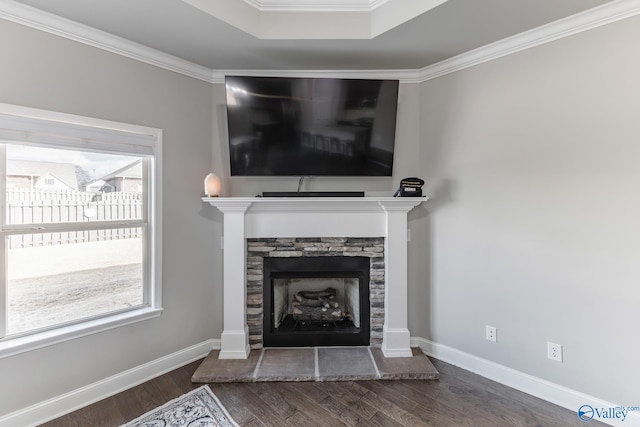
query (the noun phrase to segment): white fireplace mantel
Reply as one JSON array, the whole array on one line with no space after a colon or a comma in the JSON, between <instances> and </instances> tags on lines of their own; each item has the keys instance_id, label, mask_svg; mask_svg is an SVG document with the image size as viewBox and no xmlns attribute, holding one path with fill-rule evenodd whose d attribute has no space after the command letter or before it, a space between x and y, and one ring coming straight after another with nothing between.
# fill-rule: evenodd
<instances>
[{"instance_id":1,"label":"white fireplace mantel","mask_svg":"<svg viewBox=\"0 0 640 427\"><path fill-rule=\"evenodd\" d=\"M224 215L223 239L224 251L223 273L224 329L221 338L220 358L235 359L246 359L250 353L248 327L246 321L246 238L285 237L385 237L385 315L382 348L385 357L411 357L410 334L407 325L407 215L410 210L427 200L427 198L359 197L309 197L273 198L251 197L212 198L206 197L201 200L219 209Z\"/></svg>"}]
</instances>

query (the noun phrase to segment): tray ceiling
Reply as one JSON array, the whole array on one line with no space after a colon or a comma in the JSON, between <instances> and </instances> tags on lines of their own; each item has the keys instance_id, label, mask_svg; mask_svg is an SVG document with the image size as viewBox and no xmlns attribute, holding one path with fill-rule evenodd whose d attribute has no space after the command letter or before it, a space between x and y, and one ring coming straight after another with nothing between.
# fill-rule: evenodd
<instances>
[{"instance_id":1,"label":"tray ceiling","mask_svg":"<svg viewBox=\"0 0 640 427\"><path fill-rule=\"evenodd\" d=\"M27 9L31 21L46 21L45 28L59 26L56 19L63 23L61 34L71 33L80 28L84 40L89 30L99 30L103 40L108 34L121 46L127 41L134 42L137 52L143 47L213 70L418 70L488 45L566 18L592 12L600 7L629 8L631 4L640 5L640 0L449 0L393 27L372 38L317 38L261 39L181 0L8 0L0 6L0 17L4 8ZM327 4L330 0L248 0L229 0L261 13L269 9L294 5ZM373 1L367 0L348 0L341 3L367 7L372 14L396 3L424 3L416 0ZM347 25L335 20L325 26L336 31ZM390 11L375 19L393 24ZM15 22L24 22L25 10L20 10ZM225 0L214 0L219 5Z\"/></svg>"}]
</instances>

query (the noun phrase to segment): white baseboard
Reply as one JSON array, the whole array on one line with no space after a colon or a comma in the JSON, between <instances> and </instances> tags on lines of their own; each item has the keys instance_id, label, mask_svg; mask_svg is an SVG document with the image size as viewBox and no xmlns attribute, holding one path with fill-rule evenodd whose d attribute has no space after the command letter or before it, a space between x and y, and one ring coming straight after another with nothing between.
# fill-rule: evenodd
<instances>
[{"instance_id":1,"label":"white baseboard","mask_svg":"<svg viewBox=\"0 0 640 427\"><path fill-rule=\"evenodd\" d=\"M113 395L204 357L213 349L220 349L220 340L213 339L192 346L128 370L84 387L0 417L0 427L27 426L35 426L51 420Z\"/></svg>"},{"instance_id":2,"label":"white baseboard","mask_svg":"<svg viewBox=\"0 0 640 427\"><path fill-rule=\"evenodd\" d=\"M410 340L412 346L421 348L426 354L442 361L459 367L518 390L568 409L577 414L578 409L584 405L599 409L603 408L608 409L620 406L606 401L530 375L459 350L418 337L414 337ZM640 412L628 412L624 422L619 419L594 417L593 419L614 426L640 426Z\"/></svg>"}]
</instances>

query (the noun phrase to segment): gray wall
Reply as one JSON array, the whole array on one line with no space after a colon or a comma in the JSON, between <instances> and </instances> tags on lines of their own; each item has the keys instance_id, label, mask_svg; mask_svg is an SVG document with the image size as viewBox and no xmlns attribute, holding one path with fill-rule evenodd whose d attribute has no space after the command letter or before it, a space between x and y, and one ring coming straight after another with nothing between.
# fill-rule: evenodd
<instances>
[{"instance_id":1,"label":"gray wall","mask_svg":"<svg viewBox=\"0 0 640 427\"><path fill-rule=\"evenodd\" d=\"M165 312L158 318L6 358L0 359L0 414L4 414L76 389L221 335L221 282L216 271L220 269L219 241L211 238L220 224L211 209L207 209L200 200L204 177L211 167L212 114L211 89L209 84L0 19L0 102L160 128L164 130L164 203L162 209L164 228L163 296Z\"/></svg>"},{"instance_id":2,"label":"gray wall","mask_svg":"<svg viewBox=\"0 0 640 427\"><path fill-rule=\"evenodd\" d=\"M429 299L428 331L411 331L437 342L617 404L638 401L640 349L638 307L640 299L640 190L640 119L640 57L636 48L640 39L640 17L634 17L426 82L421 85L421 112L422 174L430 180L428 214L421 226L428 237L418 244L425 255L424 280ZM564 364L548 360L546 356L547 340L564 345ZM486 324L499 328L497 345L483 339Z\"/></svg>"}]
</instances>

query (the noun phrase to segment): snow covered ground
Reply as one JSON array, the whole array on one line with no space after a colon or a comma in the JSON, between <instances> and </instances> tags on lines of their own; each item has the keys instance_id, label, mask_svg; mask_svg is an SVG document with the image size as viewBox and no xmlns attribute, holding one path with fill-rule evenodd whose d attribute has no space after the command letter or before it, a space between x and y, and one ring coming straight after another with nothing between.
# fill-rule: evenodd
<instances>
[{"instance_id":1,"label":"snow covered ground","mask_svg":"<svg viewBox=\"0 0 640 427\"><path fill-rule=\"evenodd\" d=\"M91 316L142 304L142 261L141 238L15 249L10 250L8 264L8 335L25 331L68 322Z\"/></svg>"}]
</instances>

